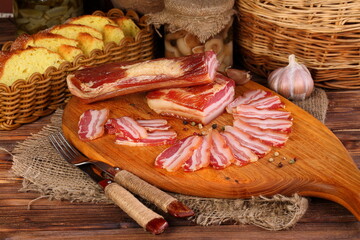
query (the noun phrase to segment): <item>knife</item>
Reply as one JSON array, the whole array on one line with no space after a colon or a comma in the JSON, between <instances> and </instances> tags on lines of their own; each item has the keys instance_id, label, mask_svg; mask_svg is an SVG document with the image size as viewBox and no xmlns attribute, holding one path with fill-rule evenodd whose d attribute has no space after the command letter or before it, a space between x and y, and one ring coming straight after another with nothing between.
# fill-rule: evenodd
<instances>
[{"instance_id":1,"label":"knife","mask_svg":"<svg viewBox=\"0 0 360 240\"><path fill-rule=\"evenodd\" d=\"M106 196L110 199L125 212L142 227L147 231L157 235L163 232L168 226L168 222L160 215L148 208L143 204L127 190L123 187L109 179L104 178L99 176L89 165L77 166L88 175L103 188Z\"/></svg>"},{"instance_id":2,"label":"knife","mask_svg":"<svg viewBox=\"0 0 360 240\"><path fill-rule=\"evenodd\" d=\"M131 192L147 200L152 203L165 212L173 216L178 217L189 217L194 215L194 211L167 193L159 189L143 180L137 176L125 170L121 170L121 169L117 167L113 167L106 163L99 161L91 161L91 163L100 170L108 177Z\"/></svg>"}]
</instances>

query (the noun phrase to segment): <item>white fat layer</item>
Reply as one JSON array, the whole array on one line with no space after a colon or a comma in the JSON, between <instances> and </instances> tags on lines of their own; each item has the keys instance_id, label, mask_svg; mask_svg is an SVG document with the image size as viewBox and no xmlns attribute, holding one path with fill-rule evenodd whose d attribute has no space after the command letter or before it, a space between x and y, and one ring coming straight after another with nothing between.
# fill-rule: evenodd
<instances>
[{"instance_id":1,"label":"white fat layer","mask_svg":"<svg viewBox=\"0 0 360 240\"><path fill-rule=\"evenodd\" d=\"M127 66L124 66L123 69L126 69L127 77L128 78L138 77L144 75L167 75L172 77L176 77L182 75L183 73L183 69L181 66L181 62L173 60L167 59L162 59L164 60L156 61L150 61L144 64L145 63L139 63Z\"/></svg>"}]
</instances>

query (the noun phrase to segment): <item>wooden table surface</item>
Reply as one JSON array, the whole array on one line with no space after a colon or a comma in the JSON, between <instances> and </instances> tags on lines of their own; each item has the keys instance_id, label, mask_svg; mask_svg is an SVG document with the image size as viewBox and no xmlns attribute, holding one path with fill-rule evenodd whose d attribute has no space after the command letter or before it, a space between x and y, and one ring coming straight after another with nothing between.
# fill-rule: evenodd
<instances>
[{"instance_id":1,"label":"wooden table surface","mask_svg":"<svg viewBox=\"0 0 360 240\"><path fill-rule=\"evenodd\" d=\"M339 204L319 198L310 198L308 210L302 219L291 230L272 232L250 225L238 225L226 224L219 226L202 227L185 220L181 220L166 216L170 226L163 234L156 236L151 235L138 226L135 222L116 206L112 205L73 203L62 201L50 201L46 199L37 200L31 206L31 210L27 210L29 202L39 196L37 193L23 193L18 191L22 185L22 178L16 177L9 171L12 165L11 157L0 150L0 239L121 239L360 239L360 224L350 212ZM347 91L337 90L327 90L327 95L329 99L329 107L325 125L334 132L348 150L356 164L360 168L360 90ZM42 118L35 122L11 131L0 131L0 146L11 151L17 143L22 141L49 123L50 116ZM15 28L9 20L0 18L0 45L6 41L15 39Z\"/></svg>"}]
</instances>

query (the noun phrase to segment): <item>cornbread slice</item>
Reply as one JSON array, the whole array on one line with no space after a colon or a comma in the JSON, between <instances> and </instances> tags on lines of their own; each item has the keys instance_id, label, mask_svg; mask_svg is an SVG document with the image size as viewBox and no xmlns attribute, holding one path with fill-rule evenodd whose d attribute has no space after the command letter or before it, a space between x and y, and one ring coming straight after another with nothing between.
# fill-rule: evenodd
<instances>
[{"instance_id":1,"label":"cornbread slice","mask_svg":"<svg viewBox=\"0 0 360 240\"><path fill-rule=\"evenodd\" d=\"M112 20L109 18L104 16L90 15L83 15L81 16L72 18L66 21L66 23L75 24L79 24L95 28L97 30L100 32L103 32L104 26L107 25L116 25L116 23Z\"/></svg>"},{"instance_id":2,"label":"cornbread slice","mask_svg":"<svg viewBox=\"0 0 360 240\"><path fill-rule=\"evenodd\" d=\"M138 34L137 33L141 31L139 27L136 25L132 19L125 17L120 17L113 20L117 23L124 33L125 36L128 37L134 37Z\"/></svg>"},{"instance_id":3,"label":"cornbread slice","mask_svg":"<svg viewBox=\"0 0 360 240\"><path fill-rule=\"evenodd\" d=\"M123 32L120 27L109 24L104 26L103 35L104 39L103 39L105 44L110 42L114 42L117 44L121 43L120 42L125 36Z\"/></svg>"},{"instance_id":4,"label":"cornbread slice","mask_svg":"<svg viewBox=\"0 0 360 240\"><path fill-rule=\"evenodd\" d=\"M48 31L55 34L58 34L71 39L77 39L80 32L81 33L87 33L96 38L101 39L103 38L102 33L97 30L94 28L88 26L76 24L60 24L62 25L57 25L49 29Z\"/></svg>"},{"instance_id":5,"label":"cornbread slice","mask_svg":"<svg viewBox=\"0 0 360 240\"><path fill-rule=\"evenodd\" d=\"M75 57L79 55L85 53L78 47L73 46L69 45L67 45L63 44L65 45L60 45L57 52L67 61L72 62L74 61Z\"/></svg>"},{"instance_id":6,"label":"cornbread slice","mask_svg":"<svg viewBox=\"0 0 360 240\"><path fill-rule=\"evenodd\" d=\"M51 66L58 67L64 60L58 53L54 52L42 47L28 47L30 48L17 50L6 52L1 52L0 57L0 82L10 86L14 82L19 79L26 79L36 72L43 73L45 72L47 68Z\"/></svg>"},{"instance_id":7,"label":"cornbread slice","mask_svg":"<svg viewBox=\"0 0 360 240\"><path fill-rule=\"evenodd\" d=\"M104 47L104 43L101 39L94 37L87 33L81 32L83 33L79 33L77 40L79 41L79 45L81 49L84 53L86 55L90 55L90 52L95 49L100 49L101 51Z\"/></svg>"}]
</instances>

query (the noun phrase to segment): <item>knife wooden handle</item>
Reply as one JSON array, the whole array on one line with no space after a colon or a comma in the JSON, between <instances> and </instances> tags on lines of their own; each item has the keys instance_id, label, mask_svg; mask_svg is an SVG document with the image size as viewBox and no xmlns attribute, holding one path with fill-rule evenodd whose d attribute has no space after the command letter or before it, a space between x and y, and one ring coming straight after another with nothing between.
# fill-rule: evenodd
<instances>
[{"instance_id":1,"label":"knife wooden handle","mask_svg":"<svg viewBox=\"0 0 360 240\"><path fill-rule=\"evenodd\" d=\"M99 183L104 189L106 196L109 198L133 219L142 227L148 231L154 234L159 234L163 232L168 226L167 221L160 215L148 208L144 205L135 197L131 193L121 186L109 180L104 180Z\"/></svg>"},{"instance_id":2,"label":"knife wooden handle","mask_svg":"<svg viewBox=\"0 0 360 240\"><path fill-rule=\"evenodd\" d=\"M173 216L178 217L188 217L194 215L194 211L179 201L175 198L143 180L135 175L125 170L121 170L116 173L113 180L133 193L136 194L154 204L162 210L168 213Z\"/></svg>"}]
</instances>

